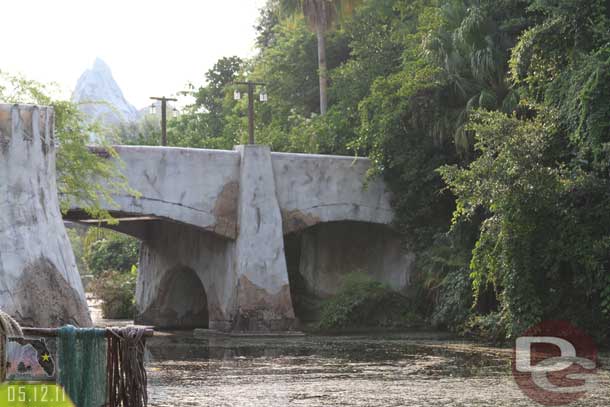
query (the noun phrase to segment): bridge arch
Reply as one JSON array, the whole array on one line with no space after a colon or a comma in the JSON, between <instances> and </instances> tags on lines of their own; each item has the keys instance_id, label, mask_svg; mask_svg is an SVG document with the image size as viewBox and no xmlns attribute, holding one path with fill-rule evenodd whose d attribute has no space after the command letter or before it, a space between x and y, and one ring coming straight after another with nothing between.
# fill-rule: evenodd
<instances>
[{"instance_id":1,"label":"bridge arch","mask_svg":"<svg viewBox=\"0 0 610 407\"><path fill-rule=\"evenodd\" d=\"M357 272L365 274L376 280L384 283L398 291L403 291L408 287L414 259L413 255L404 252L399 235L387 225L369 222L337 221L317 224L285 235L284 241L287 267L295 313L300 320L307 322L314 321L319 317L317 308L322 301L336 295L343 285L346 275Z\"/></svg>"},{"instance_id":2,"label":"bridge arch","mask_svg":"<svg viewBox=\"0 0 610 407\"><path fill-rule=\"evenodd\" d=\"M143 313L138 315L137 321L143 324L153 320L156 326L169 329L180 329L209 328L209 319L207 293L202 282L196 272L191 268L183 265L179 265L167 271L160 281L157 295L147 310Z\"/></svg>"},{"instance_id":3,"label":"bridge arch","mask_svg":"<svg viewBox=\"0 0 610 407\"><path fill-rule=\"evenodd\" d=\"M227 307L231 305L233 289L232 281L233 271L232 257L233 241L212 232L186 225L169 222L151 224L146 240L142 240L138 278L136 290L137 323L165 328L207 328L227 320ZM187 303L175 302L173 294L180 295L181 289L185 294L183 300ZM191 304L196 311L189 316L186 312L185 304ZM183 318L179 324L172 323L174 313L178 319ZM203 303L207 315L203 324ZM197 288L190 291L190 287Z\"/></svg>"},{"instance_id":4,"label":"bridge arch","mask_svg":"<svg viewBox=\"0 0 610 407\"><path fill-rule=\"evenodd\" d=\"M214 232L168 220L116 212L112 214L120 220L118 224L97 221L85 222L81 219L73 222L108 229L136 238L140 241L140 250L136 292L136 323L167 329L181 329L208 328L213 321L224 321L225 313L222 309L227 291L224 287L225 276L231 275L231 262L227 260L232 247L232 240Z\"/></svg>"}]
</instances>

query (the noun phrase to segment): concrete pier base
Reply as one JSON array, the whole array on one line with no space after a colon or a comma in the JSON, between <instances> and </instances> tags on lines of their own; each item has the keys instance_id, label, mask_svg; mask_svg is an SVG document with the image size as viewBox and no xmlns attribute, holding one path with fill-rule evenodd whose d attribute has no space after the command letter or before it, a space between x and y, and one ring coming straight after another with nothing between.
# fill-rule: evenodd
<instances>
[{"instance_id":1,"label":"concrete pier base","mask_svg":"<svg viewBox=\"0 0 610 407\"><path fill-rule=\"evenodd\" d=\"M55 165L55 141L53 127L53 109L44 107L0 104L0 308L14 317L25 326L54 327L66 324L89 326L91 322L80 277L77 270L76 263L61 217L57 195Z\"/></svg>"},{"instance_id":2,"label":"concrete pier base","mask_svg":"<svg viewBox=\"0 0 610 407\"><path fill-rule=\"evenodd\" d=\"M282 217L277 198L270 150L268 146L247 145L236 147L241 155L241 170L238 213L239 232L235 245L235 274L237 278L237 307L232 331L285 331L293 327L295 319L292 303L284 249Z\"/></svg>"}]
</instances>

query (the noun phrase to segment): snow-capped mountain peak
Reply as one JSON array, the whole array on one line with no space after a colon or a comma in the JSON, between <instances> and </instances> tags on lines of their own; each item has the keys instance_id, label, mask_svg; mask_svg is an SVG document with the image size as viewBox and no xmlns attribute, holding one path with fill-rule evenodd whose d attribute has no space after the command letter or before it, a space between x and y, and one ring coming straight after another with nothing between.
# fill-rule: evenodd
<instances>
[{"instance_id":1,"label":"snow-capped mountain peak","mask_svg":"<svg viewBox=\"0 0 610 407\"><path fill-rule=\"evenodd\" d=\"M100 120L102 123L110 125L126 121L136 121L138 118L138 110L126 100L119 86L114 79L111 71L108 65L100 58L96 58L92 68L86 70L79 79L72 95L72 100L79 104L80 110L87 114L93 119Z\"/></svg>"}]
</instances>

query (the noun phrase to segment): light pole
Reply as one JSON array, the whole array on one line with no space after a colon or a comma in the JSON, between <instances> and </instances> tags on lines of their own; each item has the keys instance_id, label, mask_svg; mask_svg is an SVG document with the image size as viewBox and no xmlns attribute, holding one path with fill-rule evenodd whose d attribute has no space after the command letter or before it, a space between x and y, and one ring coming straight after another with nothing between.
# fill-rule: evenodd
<instances>
[{"instance_id":1,"label":"light pole","mask_svg":"<svg viewBox=\"0 0 610 407\"><path fill-rule=\"evenodd\" d=\"M254 137L254 93L256 86L266 86L266 83L249 81L247 82L235 82L234 85L247 85L248 89L248 132L249 136L248 141L249 144L255 144ZM265 88L262 89L260 96L260 102L267 102L268 98ZM237 90L235 90L234 95L234 99L237 100L241 99L241 93Z\"/></svg>"},{"instance_id":2,"label":"light pole","mask_svg":"<svg viewBox=\"0 0 610 407\"><path fill-rule=\"evenodd\" d=\"M167 128L166 130L167 122L167 101L178 101L174 98L169 98L162 96L164 97L150 97L150 99L155 100L161 101L161 125L162 135L161 146L167 146ZM155 109L154 102L150 109L153 110ZM152 113L154 114L154 110Z\"/></svg>"}]
</instances>

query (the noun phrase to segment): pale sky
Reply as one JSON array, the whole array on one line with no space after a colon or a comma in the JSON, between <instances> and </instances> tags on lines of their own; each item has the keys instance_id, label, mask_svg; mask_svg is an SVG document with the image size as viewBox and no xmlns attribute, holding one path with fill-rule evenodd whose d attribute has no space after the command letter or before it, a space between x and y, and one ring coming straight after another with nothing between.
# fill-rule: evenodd
<instances>
[{"instance_id":1,"label":"pale sky","mask_svg":"<svg viewBox=\"0 0 610 407\"><path fill-rule=\"evenodd\" d=\"M0 36L3 40L0 52L0 69L12 73L21 73L29 78L44 82L57 82L68 96L74 88L80 74L92 65L96 57L102 58L110 67L127 100L138 108L149 105L149 96L170 95L185 88L187 81L202 85L205 73L219 57L235 55L246 57L254 55L255 26L263 0L22 0L0 0L2 17L0 24Z\"/></svg>"}]
</instances>

